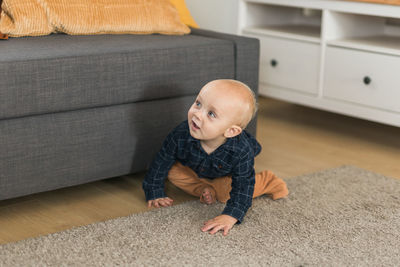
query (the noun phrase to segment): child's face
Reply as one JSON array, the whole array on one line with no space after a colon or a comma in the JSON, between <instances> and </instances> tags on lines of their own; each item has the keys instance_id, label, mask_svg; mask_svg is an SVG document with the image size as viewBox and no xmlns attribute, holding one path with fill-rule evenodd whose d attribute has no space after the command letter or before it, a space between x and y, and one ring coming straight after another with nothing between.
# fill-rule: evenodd
<instances>
[{"instance_id":1,"label":"child's face","mask_svg":"<svg viewBox=\"0 0 400 267\"><path fill-rule=\"evenodd\" d=\"M242 116L243 110L239 107L243 106L242 100L234 93L232 93L228 86L221 83L210 83L204 86L198 95L194 103L188 111L188 120L191 136L197 139L207 141L209 140L226 139L226 131L233 126L239 127L238 124L238 118Z\"/></svg>"}]
</instances>

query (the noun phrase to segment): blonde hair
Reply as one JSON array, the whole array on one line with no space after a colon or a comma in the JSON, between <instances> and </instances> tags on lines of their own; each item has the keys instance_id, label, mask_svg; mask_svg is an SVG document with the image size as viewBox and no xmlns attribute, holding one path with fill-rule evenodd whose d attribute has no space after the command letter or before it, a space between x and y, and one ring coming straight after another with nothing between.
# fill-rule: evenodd
<instances>
[{"instance_id":1,"label":"blonde hair","mask_svg":"<svg viewBox=\"0 0 400 267\"><path fill-rule=\"evenodd\" d=\"M256 96L254 91L248 86L244 83L239 81L235 81L237 82L247 89L251 96L250 111L251 116L247 116L249 117L244 121L243 126L241 125L242 128L245 129L252 119L255 117L258 110L258 104Z\"/></svg>"},{"instance_id":2,"label":"blonde hair","mask_svg":"<svg viewBox=\"0 0 400 267\"><path fill-rule=\"evenodd\" d=\"M223 79L219 81L226 81L236 85L247 90L250 96L249 99L250 108L250 112L244 116L243 117L241 121L239 126L243 129L245 129L249 123L255 116L258 110L258 105L256 96L254 92L249 86L242 82L237 80L229 79Z\"/></svg>"}]
</instances>

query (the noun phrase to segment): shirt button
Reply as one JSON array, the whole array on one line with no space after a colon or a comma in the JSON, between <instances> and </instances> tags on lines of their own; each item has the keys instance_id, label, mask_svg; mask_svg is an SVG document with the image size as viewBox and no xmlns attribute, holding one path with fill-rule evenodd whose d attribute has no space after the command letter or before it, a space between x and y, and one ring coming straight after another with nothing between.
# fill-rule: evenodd
<instances>
[{"instance_id":1,"label":"shirt button","mask_svg":"<svg viewBox=\"0 0 400 267\"><path fill-rule=\"evenodd\" d=\"M217 166L221 169L222 167L222 165Z\"/></svg>"},{"instance_id":2,"label":"shirt button","mask_svg":"<svg viewBox=\"0 0 400 267\"><path fill-rule=\"evenodd\" d=\"M204 172L204 168L201 168L201 172Z\"/></svg>"}]
</instances>

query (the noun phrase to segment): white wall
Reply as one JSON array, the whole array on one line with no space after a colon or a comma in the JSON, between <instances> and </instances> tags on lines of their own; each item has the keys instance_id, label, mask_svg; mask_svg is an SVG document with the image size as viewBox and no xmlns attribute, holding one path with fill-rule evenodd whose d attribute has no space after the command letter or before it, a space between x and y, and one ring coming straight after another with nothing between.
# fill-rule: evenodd
<instances>
[{"instance_id":1,"label":"white wall","mask_svg":"<svg viewBox=\"0 0 400 267\"><path fill-rule=\"evenodd\" d=\"M237 30L238 14L238 0L185 0L186 4L190 11L194 19L201 28L217 31L228 33L236 34Z\"/></svg>"}]
</instances>

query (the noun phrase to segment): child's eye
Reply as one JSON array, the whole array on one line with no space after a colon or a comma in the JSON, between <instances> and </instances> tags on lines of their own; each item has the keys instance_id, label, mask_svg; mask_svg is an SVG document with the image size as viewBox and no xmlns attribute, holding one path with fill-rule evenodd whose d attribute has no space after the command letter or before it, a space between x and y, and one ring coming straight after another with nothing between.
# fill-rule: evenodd
<instances>
[{"instance_id":1,"label":"child's eye","mask_svg":"<svg viewBox=\"0 0 400 267\"><path fill-rule=\"evenodd\" d=\"M216 114L214 112L210 111L209 110L208 114L210 117L215 118L216 118Z\"/></svg>"},{"instance_id":2,"label":"child's eye","mask_svg":"<svg viewBox=\"0 0 400 267\"><path fill-rule=\"evenodd\" d=\"M196 107L200 107L201 105L201 103L200 102L196 100L195 103Z\"/></svg>"}]
</instances>

